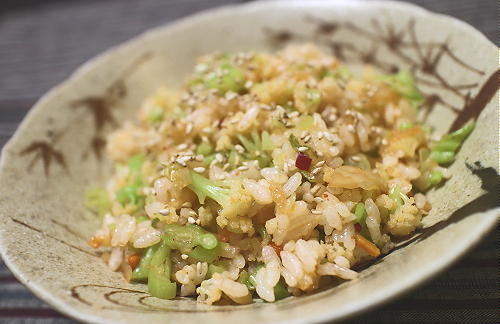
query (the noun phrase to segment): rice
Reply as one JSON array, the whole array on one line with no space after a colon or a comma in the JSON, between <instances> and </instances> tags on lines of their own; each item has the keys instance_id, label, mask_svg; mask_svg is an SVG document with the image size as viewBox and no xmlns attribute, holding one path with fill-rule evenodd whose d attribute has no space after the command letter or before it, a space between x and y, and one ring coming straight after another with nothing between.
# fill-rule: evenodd
<instances>
[{"instance_id":1,"label":"rice","mask_svg":"<svg viewBox=\"0 0 500 324\"><path fill-rule=\"evenodd\" d=\"M450 178L450 173L431 157L437 145L427 128L416 120L414 111L420 96L411 76L405 71L381 76L368 66L362 76L354 76L336 59L310 44L287 48L275 54L255 52L202 56L181 90L172 91L161 88L144 101L139 110L137 123L128 122L108 136L107 154L115 163L115 171L104 189L89 191L87 206L102 217L101 225L89 242L95 248L102 247L102 257L112 271L121 271L128 281L149 281L151 295L158 297L193 296L200 302L247 304L257 297L269 302L319 289L321 276L333 276L346 280L356 279L359 275L351 268L363 261L369 261L393 248L392 237L412 234L432 208L424 192ZM459 148L460 143L442 146ZM158 282L162 282L162 290L155 289Z\"/></svg>"}]
</instances>

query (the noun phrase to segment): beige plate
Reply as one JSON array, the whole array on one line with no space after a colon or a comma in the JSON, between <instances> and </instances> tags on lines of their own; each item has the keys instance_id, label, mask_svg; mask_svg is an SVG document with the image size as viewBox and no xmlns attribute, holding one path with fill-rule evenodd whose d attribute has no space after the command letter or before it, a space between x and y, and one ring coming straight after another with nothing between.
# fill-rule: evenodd
<instances>
[{"instance_id":1,"label":"beige plate","mask_svg":"<svg viewBox=\"0 0 500 324\"><path fill-rule=\"evenodd\" d=\"M451 18L430 13L415 6L395 2L315 1L270 2L266 1L208 11L153 30L102 55L86 64L61 85L53 89L36 104L5 148L1 157L0 190L0 248L3 258L14 274L38 296L65 314L83 321L107 323L239 323L304 323L339 319L379 304L421 283L445 268L481 239L495 225L498 215L498 203L495 192L498 164L498 105L496 93L498 89L497 50L484 36L466 24ZM92 184L101 183L110 173L109 163L103 157L104 136L122 121L130 118L142 99L160 85L177 86L192 67L196 57L212 51L275 50L290 42L315 42L327 48L350 64L369 62L388 72L402 66L413 71L427 100L422 114L441 134L471 118L477 118L477 127L464 145L451 169L454 176L444 187L428 193L434 208L424 221L426 228L417 239L412 240L361 273L360 279L308 296L288 299L272 304L264 303L242 306L201 306L190 299L160 300L150 297L143 286L127 284L119 274L111 272L87 244L87 239L98 225L98 220L85 212L82 203L83 189Z\"/></svg>"}]
</instances>

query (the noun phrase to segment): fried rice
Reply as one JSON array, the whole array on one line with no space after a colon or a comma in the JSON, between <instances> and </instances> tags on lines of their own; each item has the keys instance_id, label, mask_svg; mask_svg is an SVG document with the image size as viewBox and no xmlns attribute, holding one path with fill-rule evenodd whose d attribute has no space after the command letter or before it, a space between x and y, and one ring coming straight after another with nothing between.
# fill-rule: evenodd
<instances>
[{"instance_id":1,"label":"fried rice","mask_svg":"<svg viewBox=\"0 0 500 324\"><path fill-rule=\"evenodd\" d=\"M136 122L128 122L108 136L107 153L115 163L115 171L105 188L89 188L86 205L102 218L102 224L89 243L102 251L102 257L112 270L122 272L126 280L147 283L151 295L168 299L178 296L197 296L198 301L209 304L220 302L246 304L257 298L271 302L293 295L298 296L340 280L356 280L359 274L352 267L391 251L393 238L412 234L432 207L423 192L440 185L450 176L445 166L451 163L462 142L473 129L473 123L438 140L432 137L430 127L417 121L418 109L423 100L410 73L381 74L368 66L358 78L336 59L310 44L287 48L275 54L258 52L218 53L201 57L181 90L160 89L141 105Z\"/></svg>"}]
</instances>

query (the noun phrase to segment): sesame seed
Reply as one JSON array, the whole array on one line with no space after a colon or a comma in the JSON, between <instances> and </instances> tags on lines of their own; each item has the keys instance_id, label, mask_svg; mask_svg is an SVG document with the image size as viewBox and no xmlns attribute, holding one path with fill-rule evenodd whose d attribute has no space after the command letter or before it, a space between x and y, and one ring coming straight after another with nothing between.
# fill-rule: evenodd
<instances>
[{"instance_id":1,"label":"sesame seed","mask_svg":"<svg viewBox=\"0 0 500 324\"><path fill-rule=\"evenodd\" d=\"M171 198L170 201L172 202L176 202L177 199L175 198Z\"/></svg>"},{"instance_id":2,"label":"sesame seed","mask_svg":"<svg viewBox=\"0 0 500 324\"><path fill-rule=\"evenodd\" d=\"M223 162L224 158L222 154L221 153L217 153L215 156L215 160L219 162Z\"/></svg>"},{"instance_id":3,"label":"sesame seed","mask_svg":"<svg viewBox=\"0 0 500 324\"><path fill-rule=\"evenodd\" d=\"M195 160L200 162L204 160L204 156L200 154L198 155L196 155Z\"/></svg>"},{"instance_id":4,"label":"sesame seed","mask_svg":"<svg viewBox=\"0 0 500 324\"><path fill-rule=\"evenodd\" d=\"M193 123L188 123L186 126L186 134L190 134L192 132L193 128Z\"/></svg>"},{"instance_id":5,"label":"sesame seed","mask_svg":"<svg viewBox=\"0 0 500 324\"><path fill-rule=\"evenodd\" d=\"M355 155L350 157L352 158L351 159L354 161L360 161L361 159L359 156Z\"/></svg>"},{"instance_id":6,"label":"sesame seed","mask_svg":"<svg viewBox=\"0 0 500 324\"><path fill-rule=\"evenodd\" d=\"M318 140L321 140L322 139L324 135L323 132L319 132L317 138L318 136Z\"/></svg>"},{"instance_id":7,"label":"sesame seed","mask_svg":"<svg viewBox=\"0 0 500 324\"><path fill-rule=\"evenodd\" d=\"M323 157L324 155L322 152L318 151L316 153L318 157Z\"/></svg>"},{"instance_id":8,"label":"sesame seed","mask_svg":"<svg viewBox=\"0 0 500 324\"><path fill-rule=\"evenodd\" d=\"M245 82L244 87L247 88L247 89L252 87L253 86L253 82L249 80Z\"/></svg>"},{"instance_id":9,"label":"sesame seed","mask_svg":"<svg viewBox=\"0 0 500 324\"><path fill-rule=\"evenodd\" d=\"M323 202L323 198L319 197L316 197L312 200L314 201L318 203L319 203Z\"/></svg>"},{"instance_id":10,"label":"sesame seed","mask_svg":"<svg viewBox=\"0 0 500 324\"><path fill-rule=\"evenodd\" d=\"M309 134L309 132L308 131L304 131L302 132L300 137L303 138L307 137Z\"/></svg>"},{"instance_id":11,"label":"sesame seed","mask_svg":"<svg viewBox=\"0 0 500 324\"><path fill-rule=\"evenodd\" d=\"M308 150L310 148L303 146L299 147L296 149L300 152L304 152Z\"/></svg>"},{"instance_id":12,"label":"sesame seed","mask_svg":"<svg viewBox=\"0 0 500 324\"><path fill-rule=\"evenodd\" d=\"M249 169L249 167L247 166L241 166L236 169L240 171L245 171Z\"/></svg>"},{"instance_id":13,"label":"sesame seed","mask_svg":"<svg viewBox=\"0 0 500 324\"><path fill-rule=\"evenodd\" d=\"M316 174L320 172L321 171L321 167L317 168L316 168L311 171L312 174Z\"/></svg>"},{"instance_id":14,"label":"sesame seed","mask_svg":"<svg viewBox=\"0 0 500 324\"><path fill-rule=\"evenodd\" d=\"M310 191L313 195L314 194L320 189L320 185L316 184L318 185L313 186Z\"/></svg>"},{"instance_id":15,"label":"sesame seed","mask_svg":"<svg viewBox=\"0 0 500 324\"><path fill-rule=\"evenodd\" d=\"M295 111L287 115L290 117L298 117L299 116L299 112Z\"/></svg>"},{"instance_id":16,"label":"sesame seed","mask_svg":"<svg viewBox=\"0 0 500 324\"><path fill-rule=\"evenodd\" d=\"M213 129L210 127L206 127L202 129L202 132L205 133L209 133L213 132Z\"/></svg>"},{"instance_id":17,"label":"sesame seed","mask_svg":"<svg viewBox=\"0 0 500 324\"><path fill-rule=\"evenodd\" d=\"M288 163L285 163L283 168L285 173L288 173L289 169Z\"/></svg>"},{"instance_id":18,"label":"sesame seed","mask_svg":"<svg viewBox=\"0 0 500 324\"><path fill-rule=\"evenodd\" d=\"M303 141L304 139L304 142L308 143L306 142L309 142L311 139L311 135L306 135L308 136L304 137Z\"/></svg>"},{"instance_id":19,"label":"sesame seed","mask_svg":"<svg viewBox=\"0 0 500 324\"><path fill-rule=\"evenodd\" d=\"M237 93L233 92L227 92L225 96L225 99L230 101L231 100L237 97Z\"/></svg>"},{"instance_id":20,"label":"sesame seed","mask_svg":"<svg viewBox=\"0 0 500 324\"><path fill-rule=\"evenodd\" d=\"M187 223L193 224L197 221L192 217L188 217L187 221L189 222Z\"/></svg>"},{"instance_id":21,"label":"sesame seed","mask_svg":"<svg viewBox=\"0 0 500 324\"><path fill-rule=\"evenodd\" d=\"M237 144L234 146L237 152L241 154L242 154L246 151L245 150L240 144Z\"/></svg>"},{"instance_id":22,"label":"sesame seed","mask_svg":"<svg viewBox=\"0 0 500 324\"><path fill-rule=\"evenodd\" d=\"M325 160L322 160L318 162L314 165L317 167L320 167L324 165L326 162Z\"/></svg>"},{"instance_id":23,"label":"sesame seed","mask_svg":"<svg viewBox=\"0 0 500 324\"><path fill-rule=\"evenodd\" d=\"M311 213L318 215L324 213L320 210L313 209L312 211L311 209Z\"/></svg>"},{"instance_id":24,"label":"sesame seed","mask_svg":"<svg viewBox=\"0 0 500 324\"><path fill-rule=\"evenodd\" d=\"M261 109L266 110L272 110L271 106L263 104L259 106Z\"/></svg>"},{"instance_id":25,"label":"sesame seed","mask_svg":"<svg viewBox=\"0 0 500 324\"><path fill-rule=\"evenodd\" d=\"M180 206L186 208L191 208L192 206L191 202L187 202L189 201L185 202Z\"/></svg>"},{"instance_id":26,"label":"sesame seed","mask_svg":"<svg viewBox=\"0 0 500 324\"><path fill-rule=\"evenodd\" d=\"M185 143L178 145L177 148L179 150L183 150L187 149L188 145Z\"/></svg>"},{"instance_id":27,"label":"sesame seed","mask_svg":"<svg viewBox=\"0 0 500 324\"><path fill-rule=\"evenodd\" d=\"M189 256L185 254L181 254L181 258L184 260L186 260L188 257Z\"/></svg>"},{"instance_id":28,"label":"sesame seed","mask_svg":"<svg viewBox=\"0 0 500 324\"><path fill-rule=\"evenodd\" d=\"M192 171L198 172L196 173L201 173L205 172L206 169L203 167L196 167L192 169L194 170Z\"/></svg>"},{"instance_id":29,"label":"sesame seed","mask_svg":"<svg viewBox=\"0 0 500 324\"><path fill-rule=\"evenodd\" d=\"M170 213L170 210L168 209L161 209L159 212L161 215L166 216Z\"/></svg>"}]
</instances>

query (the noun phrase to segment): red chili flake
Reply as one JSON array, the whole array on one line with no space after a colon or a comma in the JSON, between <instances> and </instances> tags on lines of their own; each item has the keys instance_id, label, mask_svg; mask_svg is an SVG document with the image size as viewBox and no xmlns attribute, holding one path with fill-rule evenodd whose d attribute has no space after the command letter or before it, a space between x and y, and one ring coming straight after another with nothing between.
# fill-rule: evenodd
<instances>
[{"instance_id":1,"label":"red chili flake","mask_svg":"<svg viewBox=\"0 0 500 324\"><path fill-rule=\"evenodd\" d=\"M280 255L280 253L283 249L283 247L274 243L275 242L270 242L269 244L275 251L277 255Z\"/></svg>"},{"instance_id":2,"label":"red chili flake","mask_svg":"<svg viewBox=\"0 0 500 324\"><path fill-rule=\"evenodd\" d=\"M295 164L295 166L299 169L306 171L308 171L309 170L311 165L312 159L305 154L301 152L299 152L296 159Z\"/></svg>"},{"instance_id":3,"label":"red chili flake","mask_svg":"<svg viewBox=\"0 0 500 324\"><path fill-rule=\"evenodd\" d=\"M360 232L362 229L362 228L361 224L357 223L354 224L354 225L356 232Z\"/></svg>"}]
</instances>

